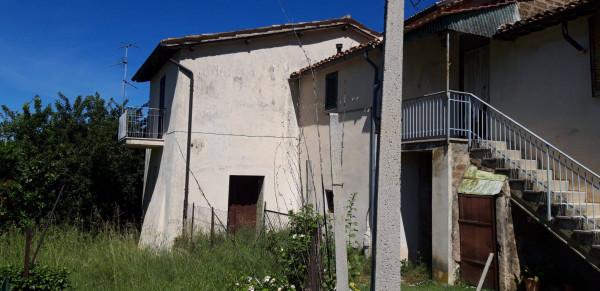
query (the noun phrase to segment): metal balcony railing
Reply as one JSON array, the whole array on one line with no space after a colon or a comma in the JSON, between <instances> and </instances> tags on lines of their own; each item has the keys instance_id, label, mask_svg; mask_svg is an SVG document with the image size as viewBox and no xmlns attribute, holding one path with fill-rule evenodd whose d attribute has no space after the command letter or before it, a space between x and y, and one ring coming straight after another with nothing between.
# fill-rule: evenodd
<instances>
[{"instance_id":1,"label":"metal balcony railing","mask_svg":"<svg viewBox=\"0 0 600 291\"><path fill-rule=\"evenodd\" d=\"M525 191L544 193L537 202L544 208L543 217L549 221L559 216L564 216L577 219L581 230L594 232L600 230L600 176L541 137L500 111L471 93L452 91L446 91L426 95L418 98L405 100L403 104L402 141L409 142L444 139L449 140L461 140L467 142L470 148L482 148L491 150L493 157L502 159L506 168L517 172L519 179L527 181Z\"/></svg>"},{"instance_id":2,"label":"metal balcony railing","mask_svg":"<svg viewBox=\"0 0 600 291\"><path fill-rule=\"evenodd\" d=\"M164 113L163 109L142 107L130 107L125 110L119 119L119 126L118 137L120 141L128 138L147 139L162 139L164 127Z\"/></svg>"}]
</instances>

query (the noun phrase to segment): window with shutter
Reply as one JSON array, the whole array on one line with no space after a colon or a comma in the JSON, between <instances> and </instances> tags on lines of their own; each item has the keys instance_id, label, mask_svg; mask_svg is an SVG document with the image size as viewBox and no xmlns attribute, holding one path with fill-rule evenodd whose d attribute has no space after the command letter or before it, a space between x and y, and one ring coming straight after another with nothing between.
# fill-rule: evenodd
<instances>
[{"instance_id":1,"label":"window with shutter","mask_svg":"<svg viewBox=\"0 0 600 291\"><path fill-rule=\"evenodd\" d=\"M593 97L600 97L600 15L595 15L589 18L589 25L590 56L591 72L592 94Z\"/></svg>"}]
</instances>

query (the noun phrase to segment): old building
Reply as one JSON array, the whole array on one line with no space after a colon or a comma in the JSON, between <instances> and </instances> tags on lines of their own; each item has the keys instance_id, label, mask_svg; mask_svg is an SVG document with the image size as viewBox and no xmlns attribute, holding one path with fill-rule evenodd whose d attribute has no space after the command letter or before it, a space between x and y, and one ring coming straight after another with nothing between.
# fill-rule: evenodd
<instances>
[{"instance_id":1,"label":"old building","mask_svg":"<svg viewBox=\"0 0 600 291\"><path fill-rule=\"evenodd\" d=\"M451 0L439 2L406 20L403 93L402 160L402 259L425 260L436 280L452 284L459 274L479 274L489 250L504 257L505 251L486 244L476 259L465 260L461 252L477 239L461 236L461 230L487 227L490 234L497 226L460 218L459 184L470 165L508 175L510 205L547 232L553 243L564 245L568 255L578 257L594 270L598 270L600 207L600 160L596 155L600 134L595 117L600 114L599 48L600 36L599 2L591 0L562 1L552 0ZM331 20L283 25L236 32L191 36L163 40L133 78L137 81L151 83L149 108L130 109L122 117L120 136L127 146L146 149L144 204L145 216L140 245L167 248L181 232L184 212L199 228L207 228L213 216L222 229L255 228L260 225L265 209L286 213L310 202L321 212L334 211L334 205L353 199L358 232L354 244L370 246L376 175L380 93L383 71L383 40L378 33L349 18ZM185 213L187 152L189 156L188 209ZM507 289L514 277L488 281ZM538 242L537 250L552 243ZM495 270L503 268L494 258ZM528 247L517 242L521 251ZM188 133L192 136L187 151ZM190 95L194 105L189 111ZM334 172L341 180L334 182Z\"/></svg>"},{"instance_id":2,"label":"old building","mask_svg":"<svg viewBox=\"0 0 600 291\"><path fill-rule=\"evenodd\" d=\"M187 221L191 220L193 208L195 227L209 227L213 208L218 226L232 230L242 227L254 228L260 223L263 208L285 213L299 208L303 201L298 161L298 147L299 131L291 88L288 79L289 75L310 63L335 53L339 47L349 47L378 38L380 34L347 17L342 19L280 25L241 31L187 36L162 40L132 79L138 82L150 82L150 96L147 108L131 108L123 115L120 137L128 147L146 148L146 159L143 208L145 213L140 244L154 247L169 246L182 232L185 198L188 121L191 126L190 171L187 207ZM194 98L192 107L189 111L190 98ZM190 89L190 77L194 82Z\"/></svg>"},{"instance_id":3,"label":"old building","mask_svg":"<svg viewBox=\"0 0 600 291\"><path fill-rule=\"evenodd\" d=\"M424 259L432 268L434 278L443 282L453 283L460 267L463 273L480 273L486 258L475 261L461 260L460 243L472 238L460 238L460 223L465 229L473 226L459 220L458 187L465 171L472 161L487 169L493 168L509 176L513 202L549 225L555 240L567 242L568 247L576 250L573 254L593 264L597 262L594 253L600 242L594 239L598 231L600 177L596 173L600 168L595 149L600 145L598 123L592 120L600 113L600 104L597 98L598 26L598 1L443 1L407 20L404 57L402 187L403 257L413 260ZM299 100L298 119L302 129L300 162L301 172L323 187L328 195L334 195L333 203L350 199L352 193L357 193L359 233L370 236L370 215L375 165L368 163L375 161L382 61L382 39L348 49L296 72L290 76L297 83ZM341 193L332 193L330 145L330 113L335 113L343 131L342 156L343 189ZM320 188L306 184L305 191L315 204L328 206L327 200L320 197Z\"/></svg>"}]
</instances>

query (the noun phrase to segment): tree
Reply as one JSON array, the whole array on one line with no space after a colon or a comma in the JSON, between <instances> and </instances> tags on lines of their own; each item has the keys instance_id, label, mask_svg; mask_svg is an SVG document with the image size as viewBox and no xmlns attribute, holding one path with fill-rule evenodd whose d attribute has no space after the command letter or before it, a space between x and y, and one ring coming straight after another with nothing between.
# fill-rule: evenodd
<instances>
[{"instance_id":1,"label":"tree","mask_svg":"<svg viewBox=\"0 0 600 291\"><path fill-rule=\"evenodd\" d=\"M48 213L58 194L58 190L64 185L65 189L58 208L55 214L58 221L64 223L80 223L84 225L115 219L121 223L138 222L141 214L141 197L144 159L142 151L128 150L117 142L118 118L125 104L117 104L111 99L107 102L97 94L85 97L78 96L72 102L65 96L60 93L58 98L53 105L44 105L40 97L36 96L32 101L24 104L21 111L15 111L3 105L0 115L0 226L33 224Z\"/></svg>"}]
</instances>

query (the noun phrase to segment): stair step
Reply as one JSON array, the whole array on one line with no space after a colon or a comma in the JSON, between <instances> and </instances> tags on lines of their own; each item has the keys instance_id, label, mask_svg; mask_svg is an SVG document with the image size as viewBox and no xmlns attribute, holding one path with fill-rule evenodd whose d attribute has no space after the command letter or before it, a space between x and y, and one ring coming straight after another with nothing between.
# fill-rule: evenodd
<instances>
[{"instance_id":1,"label":"stair step","mask_svg":"<svg viewBox=\"0 0 600 291\"><path fill-rule=\"evenodd\" d=\"M572 237L572 238L585 245L591 246L596 245L599 243L598 237L600 236L600 230L598 229L592 229L588 230L573 230Z\"/></svg>"},{"instance_id":2,"label":"stair step","mask_svg":"<svg viewBox=\"0 0 600 291\"><path fill-rule=\"evenodd\" d=\"M548 177L553 178L553 174L552 170L546 171L548 170L542 170L537 169L533 170L523 171L519 170L518 172L519 178L526 179L533 179L538 181L542 181L544 182L548 180Z\"/></svg>"},{"instance_id":3,"label":"stair step","mask_svg":"<svg viewBox=\"0 0 600 291\"><path fill-rule=\"evenodd\" d=\"M491 150L487 148L472 148L470 151L470 155L472 158L479 159L491 158L492 156L492 150Z\"/></svg>"},{"instance_id":4,"label":"stair step","mask_svg":"<svg viewBox=\"0 0 600 291\"><path fill-rule=\"evenodd\" d=\"M565 191L569 190L569 182L565 180L553 180L550 186L552 190ZM546 180L538 180L538 182L531 181L530 180L531 184L527 186L531 188L528 189L532 189L535 191L546 191Z\"/></svg>"},{"instance_id":5,"label":"stair step","mask_svg":"<svg viewBox=\"0 0 600 291\"><path fill-rule=\"evenodd\" d=\"M493 151L493 156L495 157L512 160L513 161L520 160L522 159L521 155L521 151L517 150L495 150L497 151Z\"/></svg>"},{"instance_id":6,"label":"stair step","mask_svg":"<svg viewBox=\"0 0 600 291\"><path fill-rule=\"evenodd\" d=\"M575 230L590 230L597 229L600 224L600 216L588 216L590 217L582 216L564 216L560 215L554 217L556 221L557 226L563 229L567 229L572 231Z\"/></svg>"},{"instance_id":7,"label":"stair step","mask_svg":"<svg viewBox=\"0 0 600 291\"><path fill-rule=\"evenodd\" d=\"M492 148L498 150L505 150L507 149L507 145L506 142L502 141L486 140L480 140L479 143L480 146L486 148Z\"/></svg>"},{"instance_id":8,"label":"stair step","mask_svg":"<svg viewBox=\"0 0 600 291\"><path fill-rule=\"evenodd\" d=\"M582 215L589 216L600 216L600 204L596 203L553 203L553 206L558 207L559 213L563 215L570 216L578 216Z\"/></svg>"},{"instance_id":9,"label":"stair step","mask_svg":"<svg viewBox=\"0 0 600 291\"><path fill-rule=\"evenodd\" d=\"M483 158L482 161L482 166L494 169L501 168L505 167L505 163L506 164L504 159L494 158Z\"/></svg>"},{"instance_id":10,"label":"stair step","mask_svg":"<svg viewBox=\"0 0 600 291\"><path fill-rule=\"evenodd\" d=\"M511 164L521 170L528 170L526 171L532 170L536 170L538 169L538 165L536 160L532 160L520 159L521 160L511 161Z\"/></svg>"},{"instance_id":11,"label":"stair step","mask_svg":"<svg viewBox=\"0 0 600 291\"><path fill-rule=\"evenodd\" d=\"M526 189L526 181L522 179L513 179L509 177L509 180L508 180L511 191L512 190L522 191Z\"/></svg>"},{"instance_id":12,"label":"stair step","mask_svg":"<svg viewBox=\"0 0 600 291\"><path fill-rule=\"evenodd\" d=\"M582 203L587 202L586 198L587 196L586 192L574 191L553 191L554 197L556 199L555 201L561 202L558 199L562 198L564 202L565 201L571 203Z\"/></svg>"}]
</instances>

